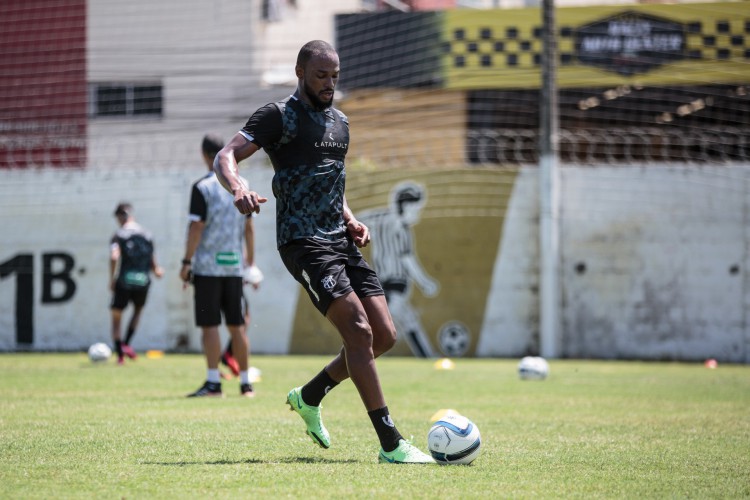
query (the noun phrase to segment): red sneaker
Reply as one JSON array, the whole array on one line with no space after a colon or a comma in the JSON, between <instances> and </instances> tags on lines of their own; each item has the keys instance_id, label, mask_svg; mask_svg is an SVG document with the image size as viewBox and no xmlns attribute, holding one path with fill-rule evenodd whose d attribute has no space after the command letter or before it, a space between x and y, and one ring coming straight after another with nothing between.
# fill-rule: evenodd
<instances>
[{"instance_id":1,"label":"red sneaker","mask_svg":"<svg viewBox=\"0 0 750 500\"><path fill-rule=\"evenodd\" d=\"M237 360L233 357L231 353L225 352L222 356L222 363L226 365L230 369L234 376L239 376L240 372L239 366Z\"/></svg>"},{"instance_id":2,"label":"red sneaker","mask_svg":"<svg viewBox=\"0 0 750 500\"><path fill-rule=\"evenodd\" d=\"M137 354L135 352L130 346L126 344L122 344L122 348L123 352L126 356L132 360L134 360L137 358Z\"/></svg>"},{"instance_id":3,"label":"red sneaker","mask_svg":"<svg viewBox=\"0 0 750 500\"><path fill-rule=\"evenodd\" d=\"M120 365L124 365L124 357L122 356L118 356L118 359L117 364Z\"/></svg>"}]
</instances>

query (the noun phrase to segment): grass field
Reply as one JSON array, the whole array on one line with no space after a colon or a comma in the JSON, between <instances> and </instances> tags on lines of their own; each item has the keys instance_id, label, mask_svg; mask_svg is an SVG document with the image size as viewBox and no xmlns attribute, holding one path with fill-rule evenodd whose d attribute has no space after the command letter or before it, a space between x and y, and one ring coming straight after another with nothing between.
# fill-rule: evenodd
<instances>
[{"instance_id":1,"label":"grass field","mask_svg":"<svg viewBox=\"0 0 750 500\"><path fill-rule=\"evenodd\" d=\"M436 371L430 361L394 357L378 360L382 381L391 412L400 431L425 450L430 418L437 410L452 408L471 418L482 431L482 455L470 466L399 466L377 464L378 442L351 382L338 386L324 401L324 418L333 438L330 450L317 449L304 433L303 421L284 404L286 392L315 374L328 358L255 356L251 363L263 372L255 400L240 398L237 380L224 382L225 399L186 399L183 395L199 387L205 373L200 355L167 355L162 359L140 359L121 368L112 362L96 366L82 354L0 354L0 498L13 498L631 498L750 498L750 366L722 365L713 371L700 364L578 361L551 361L551 376L545 381L520 381L516 374L516 360L458 360L454 371Z\"/></svg>"}]
</instances>

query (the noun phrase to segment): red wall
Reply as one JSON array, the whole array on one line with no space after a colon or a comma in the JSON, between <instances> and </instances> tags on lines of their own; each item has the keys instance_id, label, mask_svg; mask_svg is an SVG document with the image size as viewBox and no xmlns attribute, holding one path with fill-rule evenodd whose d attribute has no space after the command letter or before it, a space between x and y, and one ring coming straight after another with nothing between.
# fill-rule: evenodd
<instances>
[{"instance_id":1,"label":"red wall","mask_svg":"<svg viewBox=\"0 0 750 500\"><path fill-rule=\"evenodd\" d=\"M86 0L4 0L0 17L0 168L24 168L45 166L62 167L84 167L86 163Z\"/></svg>"}]
</instances>

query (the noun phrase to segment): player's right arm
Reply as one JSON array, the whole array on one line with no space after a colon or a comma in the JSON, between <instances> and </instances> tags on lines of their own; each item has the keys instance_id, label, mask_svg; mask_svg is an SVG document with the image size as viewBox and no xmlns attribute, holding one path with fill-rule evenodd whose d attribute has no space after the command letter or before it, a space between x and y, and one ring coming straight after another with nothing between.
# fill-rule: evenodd
<instances>
[{"instance_id":1,"label":"player's right arm","mask_svg":"<svg viewBox=\"0 0 750 500\"><path fill-rule=\"evenodd\" d=\"M215 157L213 168L221 185L234 196L234 205L242 214L259 213L261 203L265 203L267 199L250 190L242 181L239 175L238 163L248 158L261 148L257 145L250 141L241 133L237 133Z\"/></svg>"},{"instance_id":2,"label":"player's right arm","mask_svg":"<svg viewBox=\"0 0 750 500\"><path fill-rule=\"evenodd\" d=\"M251 116L245 125L226 145L216 156L213 167L219 181L234 197L234 205L242 214L259 213L261 203L265 203L267 199L250 190L243 182L239 175L238 164L252 155L263 147L274 144L280 139L283 132L282 116L279 109L275 104L271 103L260 108Z\"/></svg>"}]
</instances>

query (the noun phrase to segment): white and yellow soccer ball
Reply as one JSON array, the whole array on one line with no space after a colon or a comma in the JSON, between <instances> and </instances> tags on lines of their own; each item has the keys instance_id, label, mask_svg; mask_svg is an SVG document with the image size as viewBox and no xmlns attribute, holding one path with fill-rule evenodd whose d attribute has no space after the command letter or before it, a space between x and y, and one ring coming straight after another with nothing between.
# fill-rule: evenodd
<instances>
[{"instance_id":1,"label":"white and yellow soccer ball","mask_svg":"<svg viewBox=\"0 0 750 500\"><path fill-rule=\"evenodd\" d=\"M107 344L100 342L91 345L88 350L88 356L91 361L97 363L106 361L111 357L112 353L111 349Z\"/></svg>"},{"instance_id":2,"label":"white and yellow soccer ball","mask_svg":"<svg viewBox=\"0 0 750 500\"><path fill-rule=\"evenodd\" d=\"M479 456L481 448L481 437L478 427L467 417L457 414L448 414L436 421L429 430L427 440L430 453L437 463L445 465L454 464L468 465Z\"/></svg>"},{"instance_id":3,"label":"white and yellow soccer ball","mask_svg":"<svg viewBox=\"0 0 750 500\"><path fill-rule=\"evenodd\" d=\"M549 374L549 364L543 357L535 356L527 356L522 358L518 365L518 374L520 379L525 380L544 380Z\"/></svg>"}]
</instances>

